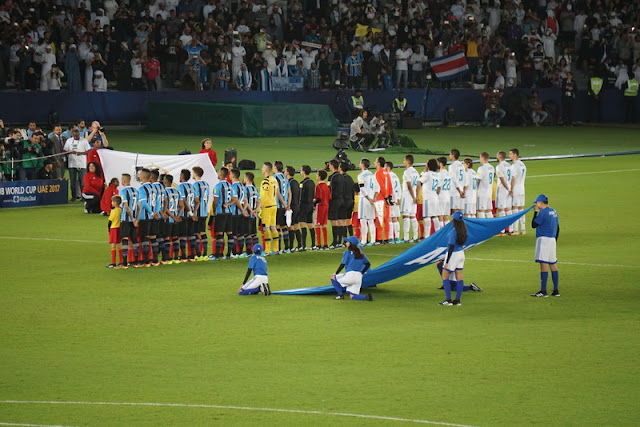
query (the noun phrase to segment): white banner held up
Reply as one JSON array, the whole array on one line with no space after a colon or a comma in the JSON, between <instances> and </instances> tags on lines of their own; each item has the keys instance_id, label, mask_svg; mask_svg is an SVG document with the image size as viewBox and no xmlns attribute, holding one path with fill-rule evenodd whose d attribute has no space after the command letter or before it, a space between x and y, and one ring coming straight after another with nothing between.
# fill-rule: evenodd
<instances>
[{"instance_id":1,"label":"white banner held up","mask_svg":"<svg viewBox=\"0 0 640 427\"><path fill-rule=\"evenodd\" d=\"M108 183L112 178L116 178L120 179L122 174L126 173L131 175L132 179L131 186L138 188L141 184L138 178L138 173L141 168L158 169L161 174L169 174L173 176L175 186L179 183L181 169L187 169L191 172L192 167L199 166L204 170L203 179L209 184L212 192L214 186L218 183L217 173L206 153L186 155L164 155L142 154L104 149L98 151L101 162L106 183ZM193 179L188 182L194 183Z\"/></svg>"}]
</instances>

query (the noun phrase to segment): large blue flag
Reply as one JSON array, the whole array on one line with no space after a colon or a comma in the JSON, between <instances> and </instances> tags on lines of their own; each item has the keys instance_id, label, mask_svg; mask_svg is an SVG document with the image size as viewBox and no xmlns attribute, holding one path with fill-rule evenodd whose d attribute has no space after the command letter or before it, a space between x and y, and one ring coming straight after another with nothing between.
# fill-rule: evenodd
<instances>
[{"instance_id":1,"label":"large blue flag","mask_svg":"<svg viewBox=\"0 0 640 427\"><path fill-rule=\"evenodd\" d=\"M363 276L362 287L366 288L393 280L411 273L423 267L436 263L444 258L448 247L447 243L449 231L454 227L450 223L423 241L378 267L370 270ZM468 237L463 249L467 250L488 240L509 226L533 208L531 207L522 212L508 216L490 219L464 218L468 229ZM278 291L274 291L273 294L290 295L320 294L332 293L336 291L331 284L327 286L301 288Z\"/></svg>"}]
</instances>

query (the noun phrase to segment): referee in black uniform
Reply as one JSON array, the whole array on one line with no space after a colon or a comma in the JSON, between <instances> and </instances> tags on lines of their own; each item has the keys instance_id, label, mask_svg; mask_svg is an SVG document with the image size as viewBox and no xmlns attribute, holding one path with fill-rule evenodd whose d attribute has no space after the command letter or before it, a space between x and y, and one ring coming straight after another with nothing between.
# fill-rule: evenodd
<instances>
[{"instance_id":1,"label":"referee in black uniform","mask_svg":"<svg viewBox=\"0 0 640 427\"><path fill-rule=\"evenodd\" d=\"M355 191L355 186L352 177L348 174L349 166L345 161L340 164L339 170L343 179L343 209L341 217L341 226L343 239L349 236L353 236L353 227L351 223L352 215L354 207Z\"/></svg>"},{"instance_id":2,"label":"referee in black uniform","mask_svg":"<svg viewBox=\"0 0 640 427\"><path fill-rule=\"evenodd\" d=\"M300 172L302 179L299 185L300 189L299 200L299 213L298 217L300 224L302 239L302 247L301 251L305 251L307 248L316 249L316 246L313 216L314 210L315 184L313 180L309 176L311 172L311 168L307 165L302 165ZM311 246L307 247L306 244L306 239L308 230L310 231L311 241Z\"/></svg>"},{"instance_id":3,"label":"referee in black uniform","mask_svg":"<svg viewBox=\"0 0 640 427\"><path fill-rule=\"evenodd\" d=\"M341 247L341 243L344 237L341 228L341 221L343 214L343 177L339 172L339 163L336 159L332 159L329 163L329 169L331 173L329 177L329 184L331 192L331 199L329 203L329 209L328 218L331 222L333 238L333 242L330 246L330 249Z\"/></svg>"},{"instance_id":4,"label":"referee in black uniform","mask_svg":"<svg viewBox=\"0 0 640 427\"><path fill-rule=\"evenodd\" d=\"M300 184L294 177L296 172L295 168L291 166L287 166L285 169L285 176L287 177L291 194L290 205L290 209L292 210L291 221L289 228L289 237L287 250L291 251L296 251L300 250L302 246L301 233L298 226L300 210ZM295 246L294 235L298 242L297 248Z\"/></svg>"}]
</instances>

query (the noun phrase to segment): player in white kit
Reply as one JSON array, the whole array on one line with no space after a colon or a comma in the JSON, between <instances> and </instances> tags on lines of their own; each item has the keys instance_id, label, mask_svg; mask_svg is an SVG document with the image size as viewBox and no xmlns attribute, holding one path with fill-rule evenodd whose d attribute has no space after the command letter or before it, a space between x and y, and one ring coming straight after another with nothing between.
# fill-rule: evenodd
<instances>
[{"instance_id":1,"label":"player in white kit","mask_svg":"<svg viewBox=\"0 0 640 427\"><path fill-rule=\"evenodd\" d=\"M470 158L465 158L463 162L465 170L464 205L464 217L476 218L477 204L477 198L478 180L476 171L473 168L473 160Z\"/></svg>"},{"instance_id":2,"label":"player in white kit","mask_svg":"<svg viewBox=\"0 0 640 427\"><path fill-rule=\"evenodd\" d=\"M367 234L370 233L371 243L376 243L376 231L374 221L376 217L376 212L374 202L380 190L379 185L373 174L369 171L370 163L369 159L363 158L359 165L361 172L357 178L360 190L359 194L358 217L360 219L362 242L363 245L367 244Z\"/></svg>"},{"instance_id":3,"label":"player in white kit","mask_svg":"<svg viewBox=\"0 0 640 427\"><path fill-rule=\"evenodd\" d=\"M462 163L459 159L461 153L456 149L452 149L449 155L449 159L451 162L449 166L449 173L451 177L451 215L456 211L464 211L465 201L463 196L465 177L464 167Z\"/></svg>"},{"instance_id":4,"label":"player in white kit","mask_svg":"<svg viewBox=\"0 0 640 427\"><path fill-rule=\"evenodd\" d=\"M493 185L495 178L495 169L489 162L489 155L486 151L480 154L480 161L481 165L478 169L477 174L478 183L477 202L477 218L493 218L492 209L492 197Z\"/></svg>"},{"instance_id":5,"label":"player in white kit","mask_svg":"<svg viewBox=\"0 0 640 427\"><path fill-rule=\"evenodd\" d=\"M391 200L391 204L389 207L389 217L391 222L389 234L389 243L398 243L400 240L400 226L399 219L401 215L400 213L401 193L402 190L400 180L393 170L393 162L386 161L384 166L390 177L392 189Z\"/></svg>"},{"instance_id":6,"label":"player in white kit","mask_svg":"<svg viewBox=\"0 0 640 427\"><path fill-rule=\"evenodd\" d=\"M440 209L439 218L442 228L449 223L449 219L451 202L451 195L450 191L452 186L451 180L451 176L446 168L447 160L444 156L437 159L439 170L441 189L439 193L439 205Z\"/></svg>"},{"instance_id":7,"label":"player in white kit","mask_svg":"<svg viewBox=\"0 0 640 427\"><path fill-rule=\"evenodd\" d=\"M419 231L418 222L416 218L417 204L417 199L418 195L417 190L419 178L419 174L413 166L414 160L413 156L409 154L405 156L404 162L405 170L403 174L401 210L403 218L404 241L413 242L417 240ZM411 239L409 234L410 226L413 230L413 235Z\"/></svg>"},{"instance_id":8,"label":"player in white kit","mask_svg":"<svg viewBox=\"0 0 640 427\"><path fill-rule=\"evenodd\" d=\"M524 163L519 158L519 150L516 148L512 148L509 153L510 160L512 161L511 170L512 211L514 214L523 211L525 204L525 189L526 167ZM523 216L511 226L511 231L513 235L522 234L526 234L525 223L525 217Z\"/></svg>"},{"instance_id":9,"label":"player in white kit","mask_svg":"<svg viewBox=\"0 0 640 427\"><path fill-rule=\"evenodd\" d=\"M423 200L423 218L425 230L425 233L431 229L431 221L433 221L434 231L435 233L442 227L439 218L440 211L439 204L439 194L441 190L440 175L438 172L438 164L436 159L433 158L428 160L424 171L420 178L420 184Z\"/></svg>"},{"instance_id":10,"label":"player in white kit","mask_svg":"<svg viewBox=\"0 0 640 427\"><path fill-rule=\"evenodd\" d=\"M505 159L507 154L503 151L497 152L497 159L499 163L496 169L497 182L496 201L496 209L499 217L507 216L512 214L511 180L511 166ZM507 234L503 231L498 235L503 236Z\"/></svg>"}]
</instances>

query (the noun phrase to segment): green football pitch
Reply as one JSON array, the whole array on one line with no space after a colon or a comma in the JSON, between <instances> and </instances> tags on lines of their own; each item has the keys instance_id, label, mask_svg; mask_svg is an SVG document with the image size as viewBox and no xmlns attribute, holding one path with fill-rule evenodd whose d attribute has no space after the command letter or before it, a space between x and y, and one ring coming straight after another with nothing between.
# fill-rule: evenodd
<instances>
[{"instance_id":1,"label":"green football pitch","mask_svg":"<svg viewBox=\"0 0 640 427\"><path fill-rule=\"evenodd\" d=\"M374 302L336 301L329 296L236 296L247 266L247 260L190 263L144 269L106 270L110 260L105 217L83 214L81 204L0 210L0 424L84 426L144 425L397 425L417 423L475 426L504 425L637 425L640 418L640 317L638 313L640 258L637 188L640 155L528 162L527 200L544 191L559 214L561 231L558 247L561 298L536 299L528 296L539 289L538 267L533 261L535 237L527 214L528 235L496 238L468 251L464 278L483 287L484 293L465 293L462 307L438 307L443 297L434 265L373 289ZM421 150L443 153L454 147L467 155L519 148L523 156L640 150L637 130L562 128L508 129L455 128L409 131ZM334 155L330 138L213 139L220 159L225 148L237 148L239 157L260 162L281 159L287 164L318 167ZM267 258L272 290L327 284L341 259L340 250L289 254ZM201 137L117 131L109 132L111 144L120 150L173 155L187 148L197 153ZM366 248L374 268L410 247L404 244ZM387 157L399 165L403 154L394 154ZM416 162L427 161L427 155L416 155ZM355 162L360 154L348 153Z\"/></svg>"}]
</instances>

